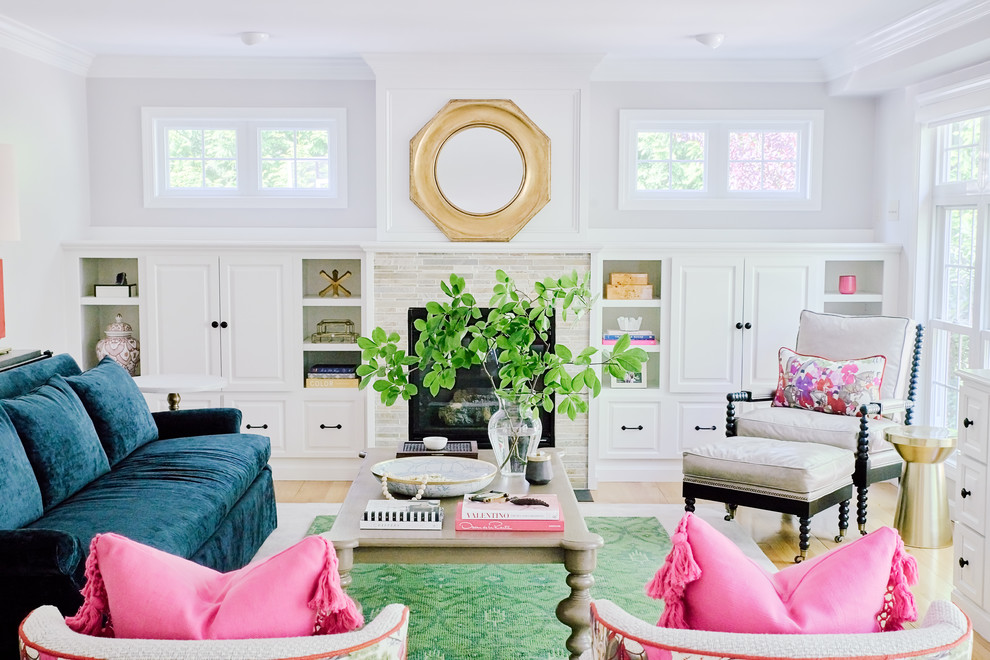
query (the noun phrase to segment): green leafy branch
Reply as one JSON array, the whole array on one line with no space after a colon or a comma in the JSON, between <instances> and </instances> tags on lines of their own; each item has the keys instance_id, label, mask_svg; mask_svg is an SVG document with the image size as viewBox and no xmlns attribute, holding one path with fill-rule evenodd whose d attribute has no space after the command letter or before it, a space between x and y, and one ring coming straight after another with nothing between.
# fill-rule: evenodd
<instances>
[{"instance_id":1,"label":"green leafy branch","mask_svg":"<svg viewBox=\"0 0 990 660\"><path fill-rule=\"evenodd\" d=\"M458 370L481 365L500 398L512 399L521 405L553 411L556 394L556 410L572 419L589 408L584 393L593 398L601 393L601 383L596 367L600 366L618 379L640 370L648 355L641 349L631 347L628 335L621 338L606 352L590 346L576 353L558 342L551 351L542 351L536 339L547 342L553 314L559 306L562 321L566 321L569 313L578 319L591 308L595 300L590 288L590 273L581 278L576 271L557 279L549 278L534 283L534 294L525 294L503 270L499 269L488 306L492 309L485 315L473 295L466 291L464 278L453 274L439 286L448 300L426 303L427 317L413 323L420 334L412 355L399 346L400 336L376 326L369 337L358 337L358 344L362 351L362 364L356 369L363 389L370 384L387 406L401 398L407 401L419 391L408 377L415 369L423 372L422 383L435 397L441 389L454 389Z\"/></svg>"}]
</instances>

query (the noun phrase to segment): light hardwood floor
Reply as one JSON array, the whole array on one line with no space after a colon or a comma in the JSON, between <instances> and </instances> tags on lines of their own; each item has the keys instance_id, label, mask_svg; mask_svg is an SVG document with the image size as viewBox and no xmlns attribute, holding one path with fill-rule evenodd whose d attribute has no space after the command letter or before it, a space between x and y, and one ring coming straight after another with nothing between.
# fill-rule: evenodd
<instances>
[{"instance_id":1,"label":"light hardwood floor","mask_svg":"<svg viewBox=\"0 0 990 660\"><path fill-rule=\"evenodd\" d=\"M796 518L788 515L740 507L735 518L748 532L771 561L779 568L791 565L798 552L798 527ZM909 552L917 559L919 571L919 583L912 589L921 618L932 600L949 600L952 588L953 550L949 548L933 550L908 548ZM647 483L602 483L592 494L596 502L621 503L666 503L683 505L680 482L651 482ZM342 502L350 482L280 481L275 484L277 501L285 503ZM892 525L898 489L891 483L880 483L870 487L868 532L882 525ZM837 510L833 509L812 518L810 558L837 546L833 539L837 531ZM973 659L990 660L990 644L978 636L975 640ZM712 502L698 501L698 507L722 509L722 505ZM852 523L846 543L855 531L855 510Z\"/></svg>"}]
</instances>

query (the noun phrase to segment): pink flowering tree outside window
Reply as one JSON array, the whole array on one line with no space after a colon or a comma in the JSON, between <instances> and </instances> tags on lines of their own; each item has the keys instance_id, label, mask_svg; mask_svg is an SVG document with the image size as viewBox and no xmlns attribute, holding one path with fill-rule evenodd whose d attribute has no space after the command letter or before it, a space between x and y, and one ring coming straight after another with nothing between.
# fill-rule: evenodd
<instances>
[{"instance_id":1,"label":"pink flowering tree outside window","mask_svg":"<svg viewBox=\"0 0 990 660\"><path fill-rule=\"evenodd\" d=\"M729 156L728 169L728 190L734 192L798 192L798 155L799 133L795 131L730 131L728 137Z\"/></svg>"}]
</instances>

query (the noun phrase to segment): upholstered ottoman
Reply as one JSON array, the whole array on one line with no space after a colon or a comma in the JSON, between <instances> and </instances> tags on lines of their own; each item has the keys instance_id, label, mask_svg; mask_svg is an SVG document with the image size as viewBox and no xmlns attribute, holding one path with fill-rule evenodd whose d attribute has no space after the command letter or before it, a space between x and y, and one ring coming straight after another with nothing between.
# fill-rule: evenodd
<instances>
[{"instance_id":1,"label":"upholstered ottoman","mask_svg":"<svg viewBox=\"0 0 990 660\"><path fill-rule=\"evenodd\" d=\"M839 542L848 527L849 502L853 491L854 454L848 450L822 444L785 441L759 437L736 436L714 443L683 451L683 492L686 502L686 510L693 511L695 499L711 499L727 503L727 520L731 520L738 505L749 506L798 515L800 523L800 554L794 561L801 561L806 557L810 536L810 520L813 514L840 503Z\"/></svg>"}]
</instances>

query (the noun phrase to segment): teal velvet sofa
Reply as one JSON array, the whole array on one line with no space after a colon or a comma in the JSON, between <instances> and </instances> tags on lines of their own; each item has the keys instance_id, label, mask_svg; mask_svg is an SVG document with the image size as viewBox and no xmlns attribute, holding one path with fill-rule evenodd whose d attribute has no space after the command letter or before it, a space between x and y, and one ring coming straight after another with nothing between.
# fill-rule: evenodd
<instances>
[{"instance_id":1,"label":"teal velvet sofa","mask_svg":"<svg viewBox=\"0 0 990 660\"><path fill-rule=\"evenodd\" d=\"M108 358L84 373L71 356L62 354L0 372L0 657L16 657L18 623L39 605L55 605L64 615L73 615L83 599L79 593L85 582L84 567L91 539L98 533L114 532L223 572L246 565L276 525L274 487L269 465L270 441L266 436L240 433L241 411L229 408L179 410L152 413L127 371Z\"/></svg>"}]
</instances>

